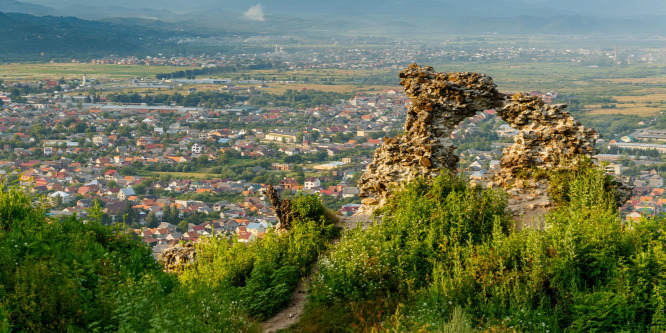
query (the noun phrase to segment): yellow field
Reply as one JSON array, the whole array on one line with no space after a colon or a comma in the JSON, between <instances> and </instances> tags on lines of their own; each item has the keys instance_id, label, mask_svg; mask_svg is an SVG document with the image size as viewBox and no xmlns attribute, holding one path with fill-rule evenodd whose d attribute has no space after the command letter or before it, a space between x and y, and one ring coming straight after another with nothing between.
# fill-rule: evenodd
<instances>
[{"instance_id":1,"label":"yellow field","mask_svg":"<svg viewBox=\"0 0 666 333\"><path fill-rule=\"evenodd\" d=\"M614 84L662 84L666 83L666 77L650 77L646 78L626 78L604 79L596 79L596 81L609 83Z\"/></svg>"},{"instance_id":2,"label":"yellow field","mask_svg":"<svg viewBox=\"0 0 666 333\"><path fill-rule=\"evenodd\" d=\"M27 64L14 63L10 64L0 64L0 79L7 80L28 80L51 79L58 79L62 77L66 79L77 78L81 78L85 72L89 78L105 79L141 77L154 77L155 74L187 69L183 67L163 66L127 65L100 65L88 63L66 63L44 64Z\"/></svg>"},{"instance_id":3,"label":"yellow field","mask_svg":"<svg viewBox=\"0 0 666 333\"><path fill-rule=\"evenodd\" d=\"M642 116L649 116L662 111L666 110L666 93L657 93L642 95L638 95L640 92L636 91L637 95L611 96L613 99L617 100L617 103L611 103L617 107L613 108L602 108L600 104L594 105L587 105L590 115L622 114ZM660 92L664 90L658 89L660 90L654 90Z\"/></svg>"},{"instance_id":4,"label":"yellow field","mask_svg":"<svg viewBox=\"0 0 666 333\"><path fill-rule=\"evenodd\" d=\"M623 107L619 106L616 108L609 108L605 109L597 108L592 108L585 114L596 115L604 115L619 114L628 115L645 116L649 116L654 114L660 111L660 109L652 107L643 107L639 106L633 107Z\"/></svg>"},{"instance_id":5,"label":"yellow field","mask_svg":"<svg viewBox=\"0 0 666 333\"><path fill-rule=\"evenodd\" d=\"M666 100L666 93L656 94L652 94L637 96L613 96L618 102L629 103L645 103L649 102L654 103L660 103Z\"/></svg>"}]
</instances>

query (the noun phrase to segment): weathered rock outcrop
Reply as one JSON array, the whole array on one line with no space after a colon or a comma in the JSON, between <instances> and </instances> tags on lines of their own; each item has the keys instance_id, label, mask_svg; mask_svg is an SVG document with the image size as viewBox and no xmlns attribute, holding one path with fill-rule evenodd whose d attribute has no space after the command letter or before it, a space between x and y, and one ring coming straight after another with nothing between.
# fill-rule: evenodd
<instances>
[{"instance_id":1,"label":"weathered rock outcrop","mask_svg":"<svg viewBox=\"0 0 666 333\"><path fill-rule=\"evenodd\" d=\"M455 172L459 158L453 153L456 147L451 142L450 135L459 123L466 118L474 116L477 112L502 106L504 98L497 90L495 85L490 77L475 73L435 73L432 67L423 67L413 64L399 74L406 93L411 99L411 105L408 109L404 135L387 139L375 152L373 161L368 167L367 171L359 180L358 185L362 197L370 198L363 203L383 202L391 192L390 188L420 177L430 178L435 177L444 169Z\"/></svg>"},{"instance_id":2,"label":"weathered rock outcrop","mask_svg":"<svg viewBox=\"0 0 666 333\"><path fill-rule=\"evenodd\" d=\"M287 232L290 228L291 230L292 218L291 201L288 199L280 200L276 189L271 185L266 188L265 194L268 198L271 204L273 210L278 221L277 225L275 227L276 232L280 233Z\"/></svg>"},{"instance_id":3,"label":"weathered rock outcrop","mask_svg":"<svg viewBox=\"0 0 666 333\"><path fill-rule=\"evenodd\" d=\"M178 244L166 249L158 256L158 260L163 264L165 271L179 273L186 267L196 262L196 249L192 243L185 243L184 245Z\"/></svg>"},{"instance_id":4,"label":"weathered rock outcrop","mask_svg":"<svg viewBox=\"0 0 666 333\"><path fill-rule=\"evenodd\" d=\"M633 191L634 187L629 181L630 181L629 177L625 176L615 176L613 180L613 184L615 187L615 200L618 206L618 207L630 200L633 195Z\"/></svg>"},{"instance_id":5,"label":"weathered rock outcrop","mask_svg":"<svg viewBox=\"0 0 666 333\"><path fill-rule=\"evenodd\" d=\"M514 193L510 194L517 209L511 213L517 216L524 214L526 209L547 209L550 204L547 194L548 181L531 175L538 172L543 174L549 171L573 167L583 157L591 157L596 154L595 144L600 135L593 130L583 126L565 110L564 104L548 105L538 98L522 93L509 96L499 93L490 77L475 73L435 73L432 67L421 67L413 63L400 74L405 91L411 102L406 121L404 135L387 139L375 152L373 161L359 180L360 194L365 205L382 204L390 194L393 187L420 177L430 179L438 175L443 169L457 173L456 165L459 159L453 152L456 147L450 142L450 134L462 120L486 109L495 109L500 117L519 132L515 137L515 144L504 149L500 170L495 175L494 180L487 179L483 185L491 187L497 186L514 187ZM617 200L622 204L631 188L620 182L618 186Z\"/></svg>"}]
</instances>

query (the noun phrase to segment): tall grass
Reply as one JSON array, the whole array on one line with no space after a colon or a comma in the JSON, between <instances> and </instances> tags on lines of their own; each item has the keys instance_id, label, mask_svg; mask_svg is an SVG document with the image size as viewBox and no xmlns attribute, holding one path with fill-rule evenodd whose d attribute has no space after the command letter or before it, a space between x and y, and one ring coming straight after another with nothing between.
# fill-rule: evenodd
<instances>
[{"instance_id":1,"label":"tall grass","mask_svg":"<svg viewBox=\"0 0 666 333\"><path fill-rule=\"evenodd\" d=\"M373 225L364 233L356 229L343 236L343 241L326 256L311 291L310 313L316 313L316 308L345 309L344 304L365 302L378 299L395 299L402 303L374 322L385 330L408 326L428 331L444 331L456 308L464 309L472 327L483 330L514 330L532 332L563 332L664 331L664 279L666 272L666 239L663 220L646 220L631 226L622 225L617 214L607 176L598 168L578 168L552 181L564 191L562 205L548 216L547 228L540 230L529 229L518 231L510 229L511 222L504 213L504 197L501 193L471 188L466 181L451 175L442 175L430 186L416 181L389 201L382 224ZM331 312L331 316L347 317L347 326L359 320ZM387 326L399 311L401 320Z\"/></svg>"},{"instance_id":2,"label":"tall grass","mask_svg":"<svg viewBox=\"0 0 666 333\"><path fill-rule=\"evenodd\" d=\"M267 233L262 240L243 244L219 238L208 239L198 246L198 262L177 277L162 272L148 248L122 230L114 230L95 221L99 213L92 210L88 224L74 217L60 221L48 221L40 202L17 188L0 183L0 331L145 332L258 332L255 320L270 317L287 304L299 280L309 274L316 257L320 257L320 268L311 285L309 303L305 317L293 331L315 332L356 331L434 331L618 332L666 331L666 224L662 218L624 225L617 216L611 185L601 169L581 167L550 178L561 196L560 207L548 214L546 229L513 231L512 222L505 212L505 193L471 187L467 181L446 173L429 184L418 180L395 194L383 211L383 222L363 231L359 227L344 234L341 241L327 253L327 244L339 233L317 197L301 196L294 199L294 228L286 234Z\"/></svg>"},{"instance_id":3,"label":"tall grass","mask_svg":"<svg viewBox=\"0 0 666 333\"><path fill-rule=\"evenodd\" d=\"M87 224L73 216L58 222L47 219L40 201L18 188L0 182L0 331L146 332L255 332L259 330L255 320L270 316L287 303L299 279L309 272L311 264L338 232L331 220L326 218L325 210L317 197L301 196L292 201L296 218L291 233L280 235L269 232L265 239L245 244L214 238L205 241L199 248L199 261L192 269L186 270L180 278L163 272L161 266L151 257L151 250L124 230L110 228L99 223L99 211L93 209Z\"/></svg>"},{"instance_id":4,"label":"tall grass","mask_svg":"<svg viewBox=\"0 0 666 333\"><path fill-rule=\"evenodd\" d=\"M339 231L330 219L325 217L325 209L317 197L300 195L291 202L294 219L293 226L289 233L277 234L271 230L259 241L242 244L235 240L231 242L223 238L210 238L202 242L198 247L199 254L197 263L180 276L180 281L184 284L196 289L202 286L210 287L240 309L259 319L265 319L276 313L289 302L300 278L305 277L310 271L311 265L326 248L330 240L338 235Z\"/></svg>"}]
</instances>

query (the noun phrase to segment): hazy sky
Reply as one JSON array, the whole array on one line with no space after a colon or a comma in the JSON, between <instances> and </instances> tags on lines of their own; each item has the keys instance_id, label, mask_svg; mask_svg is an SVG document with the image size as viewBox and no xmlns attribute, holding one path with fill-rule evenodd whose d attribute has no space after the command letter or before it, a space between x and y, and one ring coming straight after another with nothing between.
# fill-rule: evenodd
<instances>
[{"instance_id":1,"label":"hazy sky","mask_svg":"<svg viewBox=\"0 0 666 333\"><path fill-rule=\"evenodd\" d=\"M359 36L421 36L466 35L495 33L504 34L593 35L634 37L634 36L666 37L666 0L186 0L0 0L0 11L25 13L41 16L72 16L89 20L111 19L116 23L154 27L164 23L175 29L203 34L239 32L263 35L276 34L283 37L310 36L321 38L330 35Z\"/></svg>"},{"instance_id":2,"label":"hazy sky","mask_svg":"<svg viewBox=\"0 0 666 333\"><path fill-rule=\"evenodd\" d=\"M63 8L74 5L79 6L106 7L113 6L137 9L146 8L182 13L213 9L245 14L249 18L260 20L272 15L291 15L295 16L311 14L322 15L344 13L362 14L403 15L411 14L485 16L510 16L533 15L537 16L564 15L625 16L634 15L666 15L666 1L662 0L505 0L400 0L396 1L384 0L263 0L259 1L237 0L190 0L186 1L176 0L117 0L113 1L103 0L23 0L23 1L50 7Z\"/></svg>"}]
</instances>

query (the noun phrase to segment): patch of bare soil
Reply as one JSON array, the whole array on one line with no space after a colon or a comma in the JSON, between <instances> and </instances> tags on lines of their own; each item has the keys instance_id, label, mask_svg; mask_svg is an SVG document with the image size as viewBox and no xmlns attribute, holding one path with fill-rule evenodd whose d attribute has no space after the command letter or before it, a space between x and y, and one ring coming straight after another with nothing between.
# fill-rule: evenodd
<instances>
[{"instance_id":1,"label":"patch of bare soil","mask_svg":"<svg viewBox=\"0 0 666 333\"><path fill-rule=\"evenodd\" d=\"M313 265L313 272L307 278L300 280L293 294L289 306L282 310L273 317L262 323L263 332L272 333L285 329L297 323L302 315L304 310L305 304L307 300L307 289L314 275L318 270L318 262ZM346 230L354 228L360 223L363 230L367 229L377 219L371 215L371 210L364 207L357 214L347 217L341 217L336 221L336 225ZM331 243L338 243L341 238L336 238Z\"/></svg>"},{"instance_id":2,"label":"patch of bare soil","mask_svg":"<svg viewBox=\"0 0 666 333\"><path fill-rule=\"evenodd\" d=\"M308 278L299 282L297 287L292 296L292 299L289 306L262 324L263 332L270 333L285 329L291 326L299 321L304 309L305 302L307 298L306 297L307 284L306 283L312 276L311 274Z\"/></svg>"}]
</instances>

